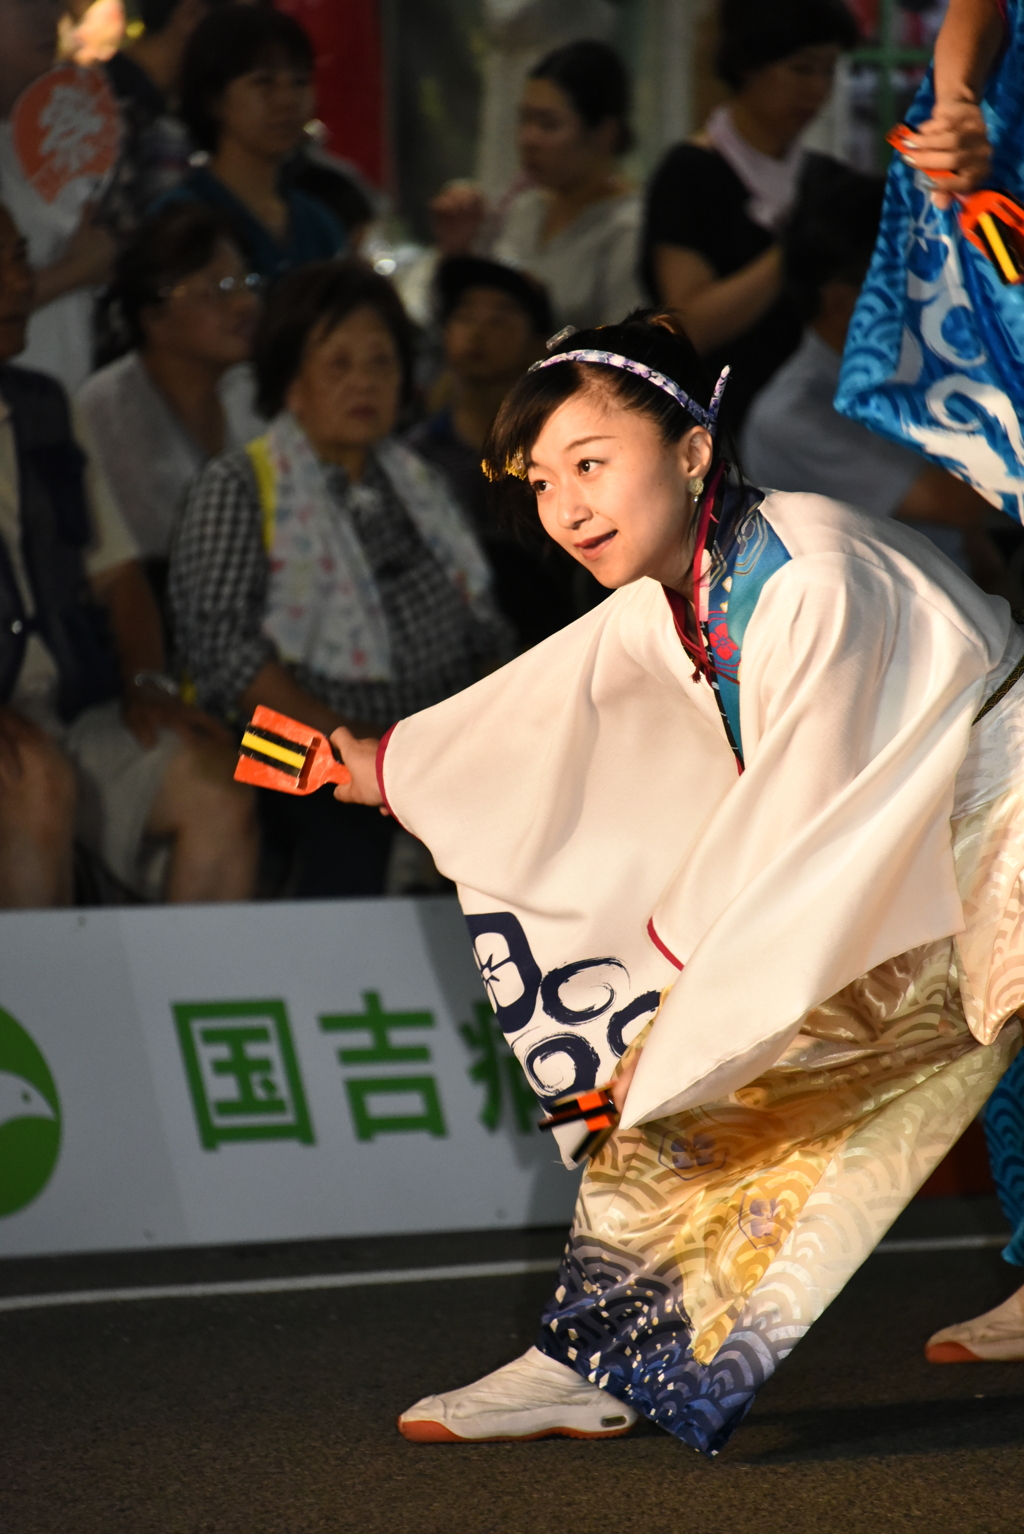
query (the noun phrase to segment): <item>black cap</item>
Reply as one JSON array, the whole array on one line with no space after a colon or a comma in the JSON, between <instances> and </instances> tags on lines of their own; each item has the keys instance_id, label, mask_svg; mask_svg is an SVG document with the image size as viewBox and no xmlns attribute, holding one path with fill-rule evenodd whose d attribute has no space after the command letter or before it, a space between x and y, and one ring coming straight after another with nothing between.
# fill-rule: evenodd
<instances>
[{"instance_id":1,"label":"black cap","mask_svg":"<svg viewBox=\"0 0 1024 1534\"><path fill-rule=\"evenodd\" d=\"M479 288L493 289L511 297L527 315L536 334L544 338L551 334L554 324L550 302L545 287L535 279L507 265L475 256L452 256L444 259L438 266L435 281L440 321L445 325L467 290Z\"/></svg>"}]
</instances>

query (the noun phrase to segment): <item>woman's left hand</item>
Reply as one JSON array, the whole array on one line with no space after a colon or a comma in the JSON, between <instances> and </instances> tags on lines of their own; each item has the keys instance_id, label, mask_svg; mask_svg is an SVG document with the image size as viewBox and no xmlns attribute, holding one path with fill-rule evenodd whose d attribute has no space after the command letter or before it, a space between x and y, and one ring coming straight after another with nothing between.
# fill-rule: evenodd
<instances>
[{"instance_id":1,"label":"woman's left hand","mask_svg":"<svg viewBox=\"0 0 1024 1534\"><path fill-rule=\"evenodd\" d=\"M384 806L378 784L376 770L376 760L379 741L373 738L358 738L342 725L331 734L330 739L351 774L350 783L335 786L334 797L342 802L380 808L382 814L389 814Z\"/></svg>"},{"instance_id":2,"label":"woman's left hand","mask_svg":"<svg viewBox=\"0 0 1024 1534\"><path fill-rule=\"evenodd\" d=\"M984 118L978 106L966 101L936 104L930 119L920 125L910 137L904 157L910 165L926 174L936 171L948 173L936 181L932 197L939 207L949 207L954 194L965 195L976 189L987 176L992 153Z\"/></svg>"},{"instance_id":3,"label":"woman's left hand","mask_svg":"<svg viewBox=\"0 0 1024 1534\"><path fill-rule=\"evenodd\" d=\"M167 728L175 731L182 739L191 744L210 742L230 747L234 744L233 737L223 724L201 710L164 691L149 685L135 685L127 690L122 701L122 716L125 724L143 747L149 749L155 745L162 729Z\"/></svg>"}]
</instances>

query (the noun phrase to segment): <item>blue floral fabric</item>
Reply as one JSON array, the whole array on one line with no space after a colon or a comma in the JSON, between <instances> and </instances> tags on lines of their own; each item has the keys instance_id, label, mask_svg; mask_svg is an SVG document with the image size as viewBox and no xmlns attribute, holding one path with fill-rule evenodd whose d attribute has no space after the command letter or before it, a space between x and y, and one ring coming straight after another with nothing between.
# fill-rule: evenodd
<instances>
[{"instance_id":1,"label":"blue floral fabric","mask_svg":"<svg viewBox=\"0 0 1024 1534\"><path fill-rule=\"evenodd\" d=\"M742 767L739 673L743 642L750 619L766 583L790 558L790 554L758 507L763 493L746 490L726 497L722 517L712 551L708 580L708 604L704 633L715 671L713 685L734 751Z\"/></svg>"},{"instance_id":2,"label":"blue floral fabric","mask_svg":"<svg viewBox=\"0 0 1024 1534\"><path fill-rule=\"evenodd\" d=\"M1011 516L1024 522L1024 287L1004 285L990 262L959 231L956 209L936 209L925 178L896 155L890 168L878 244L850 326L835 408L892 441L914 448L966 481ZM1010 0L1006 46L988 84L982 106L994 152L988 185L1024 202L1024 26L1021 21L1022 0ZM929 118L935 97L930 76L923 84L906 118L911 127Z\"/></svg>"}]
</instances>

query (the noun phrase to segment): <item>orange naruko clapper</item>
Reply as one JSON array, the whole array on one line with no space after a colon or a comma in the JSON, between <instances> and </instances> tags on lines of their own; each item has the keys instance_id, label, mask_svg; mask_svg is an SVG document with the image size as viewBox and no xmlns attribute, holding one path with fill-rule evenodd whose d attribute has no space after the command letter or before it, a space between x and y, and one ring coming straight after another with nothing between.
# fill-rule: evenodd
<instances>
[{"instance_id":1,"label":"orange naruko clapper","mask_svg":"<svg viewBox=\"0 0 1024 1534\"><path fill-rule=\"evenodd\" d=\"M996 268L1003 281L1010 286L1024 282L1024 209L1007 195L991 190L981 190L965 198L959 216L959 224L964 235Z\"/></svg>"},{"instance_id":2,"label":"orange naruko clapper","mask_svg":"<svg viewBox=\"0 0 1024 1534\"><path fill-rule=\"evenodd\" d=\"M307 795L328 783L343 784L351 783L351 775L324 734L289 717L258 705L243 735L234 777L238 781L295 795Z\"/></svg>"},{"instance_id":3,"label":"orange naruko clapper","mask_svg":"<svg viewBox=\"0 0 1024 1534\"><path fill-rule=\"evenodd\" d=\"M1017 285L1024 281L1024 208L1007 194L990 189L982 189L965 196L957 196L959 225L964 237L977 248L995 268L1002 281L1008 285ZM901 154L913 153L914 147L907 136L913 131L904 124L899 124L887 134L887 142ZM923 172L940 188L941 182L952 178L952 172L944 170Z\"/></svg>"},{"instance_id":4,"label":"orange naruko clapper","mask_svg":"<svg viewBox=\"0 0 1024 1534\"><path fill-rule=\"evenodd\" d=\"M555 1101L551 1114L537 1125L540 1130L550 1130L560 1125L583 1121L589 1133L574 1153L575 1160L595 1155L603 1146L619 1123L619 1115L608 1088L596 1088L576 1094L570 1094Z\"/></svg>"}]
</instances>

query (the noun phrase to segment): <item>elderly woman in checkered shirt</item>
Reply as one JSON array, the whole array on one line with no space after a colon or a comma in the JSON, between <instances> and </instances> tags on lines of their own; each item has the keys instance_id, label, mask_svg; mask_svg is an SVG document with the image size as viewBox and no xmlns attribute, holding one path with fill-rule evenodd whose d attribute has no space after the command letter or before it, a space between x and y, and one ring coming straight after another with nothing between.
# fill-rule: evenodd
<instances>
[{"instance_id":1,"label":"elderly woman in checkered shirt","mask_svg":"<svg viewBox=\"0 0 1024 1534\"><path fill-rule=\"evenodd\" d=\"M264 314L254 347L259 407L271 422L265 435L212 461L192 487L172 552L169 592L180 656L203 706L229 721L245 719L259 703L330 733L342 723L357 734L379 736L396 720L456 693L510 652L510 637L491 598L490 568L443 479L391 433L411 384L412 349L410 324L392 287L357 262L324 262L302 268L276 284ZM339 810L328 790L308 800L274 804L295 854L291 892L300 895L375 893L381 890L394 825L361 805Z\"/></svg>"}]
</instances>

